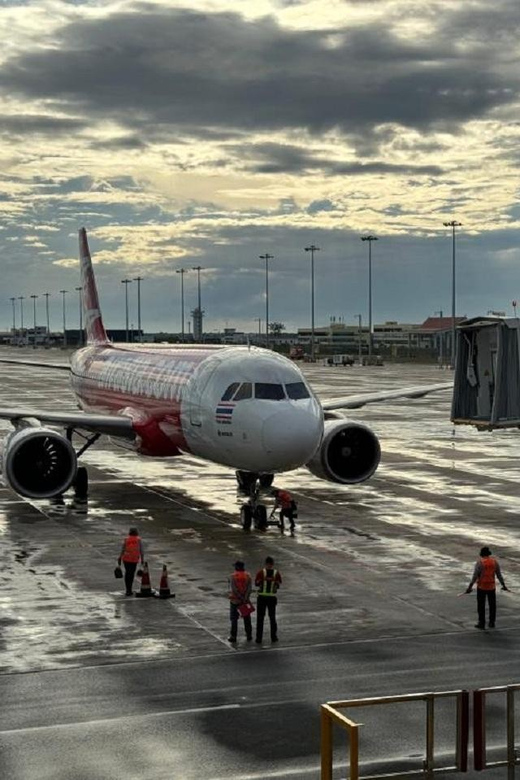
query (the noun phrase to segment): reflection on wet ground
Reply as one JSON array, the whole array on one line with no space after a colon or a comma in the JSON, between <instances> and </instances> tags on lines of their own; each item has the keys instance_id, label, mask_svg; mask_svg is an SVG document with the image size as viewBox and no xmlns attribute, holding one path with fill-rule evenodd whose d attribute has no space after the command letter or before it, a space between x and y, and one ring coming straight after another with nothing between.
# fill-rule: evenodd
<instances>
[{"instance_id":1,"label":"reflection on wet ground","mask_svg":"<svg viewBox=\"0 0 520 780\"><path fill-rule=\"evenodd\" d=\"M1 670L15 671L159 657L236 652L227 645L226 579L233 561L240 555L251 569L259 568L266 554L273 554L287 577L282 600L284 642L298 644L347 641L353 638L463 630L473 622L473 601L455 598L467 582L479 547L486 542L500 555L511 587L520 586L520 532L516 518L519 436L516 432L479 433L467 428L454 429L449 421L450 393L423 399L396 401L351 412L348 417L369 424L381 439L383 455L381 467L371 482L349 487L322 482L303 469L276 478L276 483L294 491L300 507L297 534L293 539L272 528L265 534L244 535L238 524L239 505L234 474L230 470L189 457L161 461L138 457L104 440L86 453L82 461L89 466L91 487L88 504L68 496L61 502L24 502L5 489L0 492L0 628ZM445 381L450 375L433 367L403 366L368 368L303 367L318 394L330 398L372 390ZM177 598L172 602L124 600L112 573L122 537L130 524L137 524L144 538L156 586L161 565L167 562ZM53 409L58 396L65 408L76 408L64 376L10 365L1 367L0 403ZM501 625L516 626L516 603L513 595L500 601Z\"/></svg>"}]
</instances>

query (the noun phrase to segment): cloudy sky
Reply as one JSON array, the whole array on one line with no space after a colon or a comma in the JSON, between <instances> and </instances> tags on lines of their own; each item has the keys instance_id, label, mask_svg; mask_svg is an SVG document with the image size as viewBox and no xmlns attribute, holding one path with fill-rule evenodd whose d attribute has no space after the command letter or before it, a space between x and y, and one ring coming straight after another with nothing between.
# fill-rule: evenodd
<instances>
[{"instance_id":1,"label":"cloudy sky","mask_svg":"<svg viewBox=\"0 0 520 780\"><path fill-rule=\"evenodd\" d=\"M511 300L520 296L520 207L518 202L520 149L519 64L519 0L251 0L215 0L135 2L131 0L0 0L1 57L0 82L0 161L1 329L12 323L10 297L51 292L53 326L60 325L60 290L78 286L77 229L86 226L97 270L102 306L109 328L124 324L124 279L141 275L144 330L180 328L179 267L203 266L202 291L208 330L228 325L255 330L255 318L264 316L264 267L258 255L271 253L271 316L292 328L308 325L310 317L310 260L303 247L316 244L316 322L325 324L332 315L350 322L367 313L367 246L359 237L370 232L380 239L373 246L374 321L419 322L437 310L451 311L451 234L442 223L454 218L462 223L457 239L458 313L472 315L492 309L511 310ZM196 273L185 275L186 309L196 303ZM70 327L77 322L77 304L71 293L68 308ZM136 283L130 286L131 319L136 321Z\"/></svg>"}]
</instances>

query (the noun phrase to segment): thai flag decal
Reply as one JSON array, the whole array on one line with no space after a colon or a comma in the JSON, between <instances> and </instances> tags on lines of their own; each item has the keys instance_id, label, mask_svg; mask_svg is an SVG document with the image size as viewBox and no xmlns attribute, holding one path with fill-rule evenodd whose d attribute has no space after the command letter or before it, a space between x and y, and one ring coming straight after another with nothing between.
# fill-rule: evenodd
<instances>
[{"instance_id":1,"label":"thai flag decal","mask_svg":"<svg viewBox=\"0 0 520 780\"><path fill-rule=\"evenodd\" d=\"M232 420L232 416L235 405L233 402L219 402L219 403L216 409L216 422L219 424L231 424Z\"/></svg>"}]
</instances>

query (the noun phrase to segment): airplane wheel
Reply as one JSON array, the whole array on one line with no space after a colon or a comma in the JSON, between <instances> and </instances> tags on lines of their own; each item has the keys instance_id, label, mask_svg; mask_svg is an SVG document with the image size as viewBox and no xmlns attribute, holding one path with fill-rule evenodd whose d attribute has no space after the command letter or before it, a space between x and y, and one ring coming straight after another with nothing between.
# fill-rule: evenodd
<instances>
[{"instance_id":1,"label":"airplane wheel","mask_svg":"<svg viewBox=\"0 0 520 780\"><path fill-rule=\"evenodd\" d=\"M265 530L267 527L267 511L264 505L260 504L256 506L254 514L255 526L258 530Z\"/></svg>"},{"instance_id":2,"label":"airplane wheel","mask_svg":"<svg viewBox=\"0 0 520 780\"><path fill-rule=\"evenodd\" d=\"M252 523L252 507L248 504L243 504L240 511L241 524L244 531L250 531Z\"/></svg>"},{"instance_id":3,"label":"airplane wheel","mask_svg":"<svg viewBox=\"0 0 520 780\"><path fill-rule=\"evenodd\" d=\"M88 494L88 473L87 468L83 467L78 467L75 478L74 483L75 495L80 498L85 498Z\"/></svg>"},{"instance_id":4,"label":"airplane wheel","mask_svg":"<svg viewBox=\"0 0 520 780\"><path fill-rule=\"evenodd\" d=\"M266 489L271 487L274 480L274 474L262 474L259 478L260 489Z\"/></svg>"}]
</instances>

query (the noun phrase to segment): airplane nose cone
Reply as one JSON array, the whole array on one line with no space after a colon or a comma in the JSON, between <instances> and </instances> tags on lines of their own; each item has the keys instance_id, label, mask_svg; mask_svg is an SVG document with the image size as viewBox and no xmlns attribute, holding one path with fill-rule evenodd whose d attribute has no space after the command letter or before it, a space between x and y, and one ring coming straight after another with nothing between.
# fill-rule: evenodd
<instances>
[{"instance_id":1,"label":"airplane nose cone","mask_svg":"<svg viewBox=\"0 0 520 780\"><path fill-rule=\"evenodd\" d=\"M299 467L309 461L316 450L320 441L322 433L322 424L321 419L311 412L295 409L289 411L277 412L264 421L262 429L262 443L265 450L276 462L276 469L290 469Z\"/></svg>"}]
</instances>

